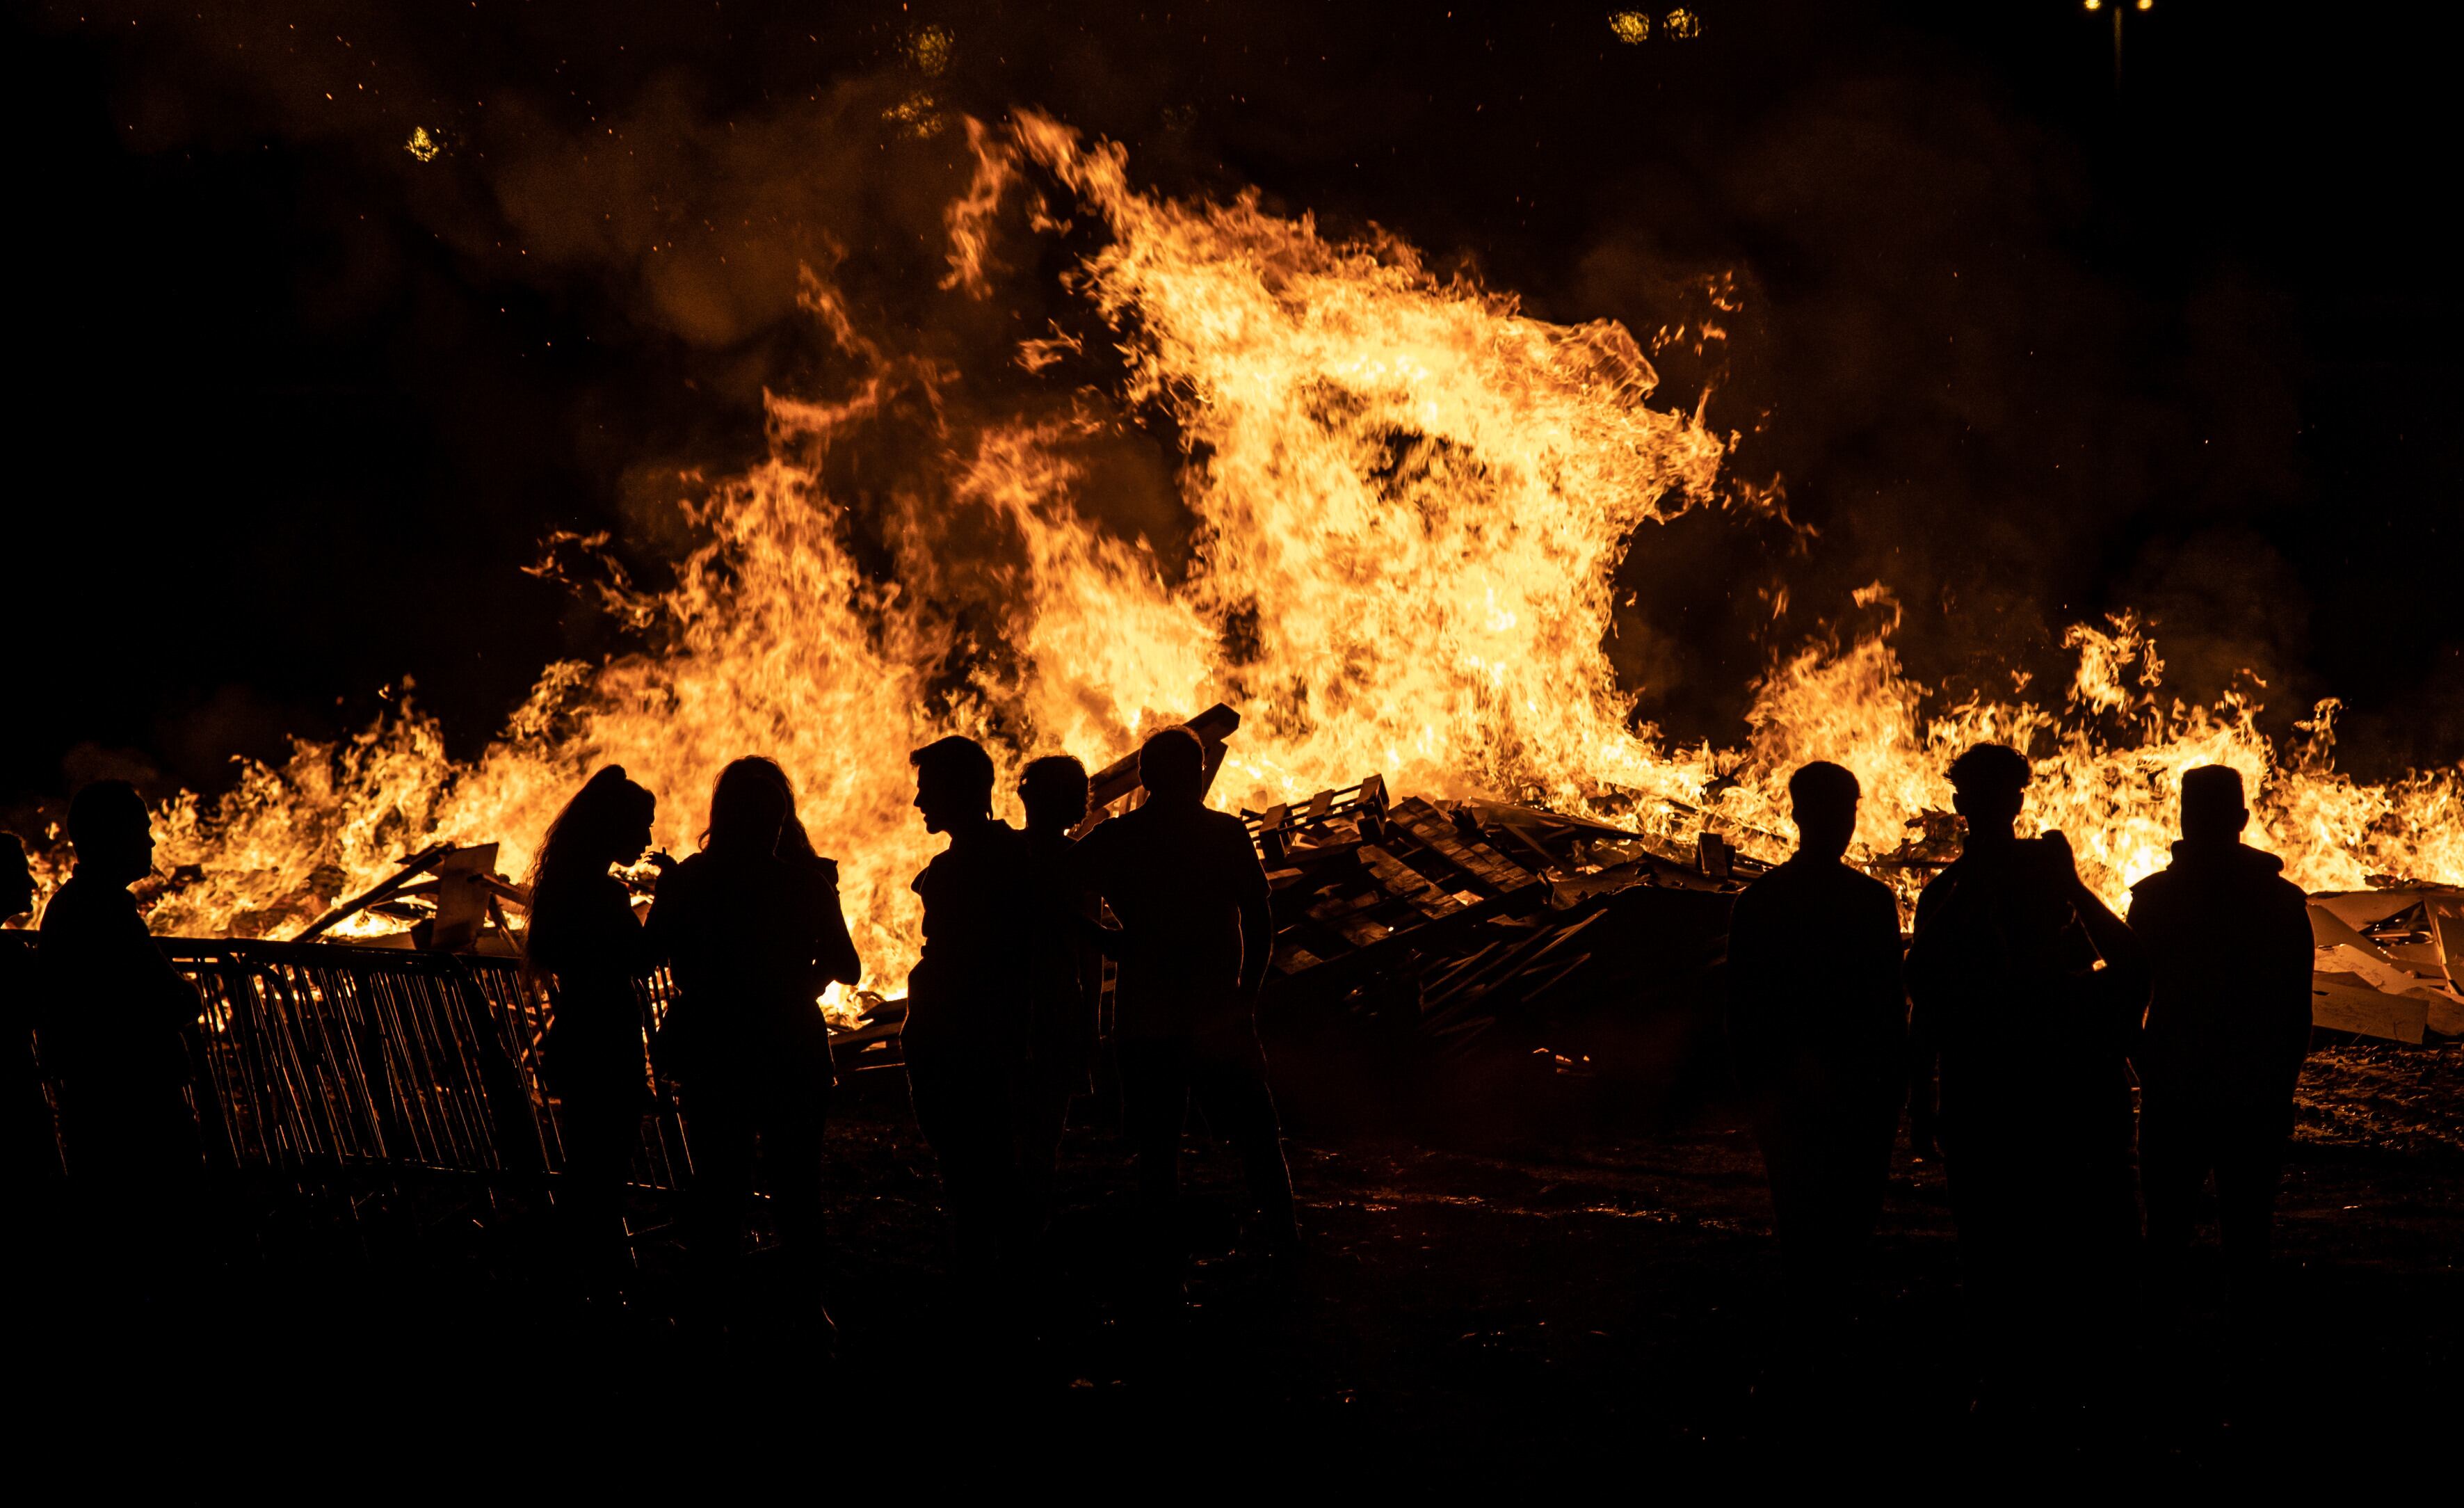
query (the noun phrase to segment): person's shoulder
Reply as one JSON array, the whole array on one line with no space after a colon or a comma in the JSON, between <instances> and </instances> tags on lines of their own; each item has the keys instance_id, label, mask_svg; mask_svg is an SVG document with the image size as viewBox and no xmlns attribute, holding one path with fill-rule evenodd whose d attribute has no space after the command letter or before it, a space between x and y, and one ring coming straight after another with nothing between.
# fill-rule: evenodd
<instances>
[{"instance_id":1,"label":"person's shoulder","mask_svg":"<svg viewBox=\"0 0 2464 1508\"><path fill-rule=\"evenodd\" d=\"M839 872L836 860L815 854L792 859L776 855L768 855L761 884L776 893L793 896L801 904L817 905L835 902L839 885Z\"/></svg>"},{"instance_id":2,"label":"person's shoulder","mask_svg":"<svg viewBox=\"0 0 2464 1508\"><path fill-rule=\"evenodd\" d=\"M52 937L87 930L109 923L117 909L134 915L134 900L125 892L99 887L74 876L60 887L44 907L38 930L42 936ZM115 898L125 904L116 908L111 904Z\"/></svg>"},{"instance_id":3,"label":"person's shoulder","mask_svg":"<svg viewBox=\"0 0 2464 1508\"><path fill-rule=\"evenodd\" d=\"M1798 903L1888 905L1896 909L1897 901L1888 886L1845 863L1830 862L1815 864L1793 859L1775 866L1750 882L1737 897L1737 905L1756 909Z\"/></svg>"},{"instance_id":4,"label":"person's shoulder","mask_svg":"<svg viewBox=\"0 0 2464 1508\"><path fill-rule=\"evenodd\" d=\"M1040 866L1036 849L1026 833L1003 821L996 820L987 832L983 853L991 867L998 875L1015 877L1034 871Z\"/></svg>"},{"instance_id":5,"label":"person's shoulder","mask_svg":"<svg viewBox=\"0 0 2464 1508\"><path fill-rule=\"evenodd\" d=\"M2163 901L2181 886L2182 876L2169 865L2136 881L2129 887L2134 904L2150 901Z\"/></svg>"},{"instance_id":6,"label":"person's shoulder","mask_svg":"<svg viewBox=\"0 0 2464 1508\"><path fill-rule=\"evenodd\" d=\"M1835 882L1864 905L1889 907L1896 916L1899 898L1890 886L1880 878L1846 864L1837 866L1840 875Z\"/></svg>"},{"instance_id":7,"label":"person's shoulder","mask_svg":"<svg viewBox=\"0 0 2464 1508\"><path fill-rule=\"evenodd\" d=\"M1258 854L1252 835L1245 822L1239 815L1211 809L1204 810L1201 830L1210 841L1220 846L1226 863L1255 867L1263 875L1263 863Z\"/></svg>"},{"instance_id":8,"label":"person's shoulder","mask_svg":"<svg viewBox=\"0 0 2464 1508\"><path fill-rule=\"evenodd\" d=\"M1049 865L1067 861L1079 845L1067 832L1029 831L1023 833L1029 853L1038 862Z\"/></svg>"},{"instance_id":9,"label":"person's shoulder","mask_svg":"<svg viewBox=\"0 0 2464 1508\"><path fill-rule=\"evenodd\" d=\"M714 860L708 851L696 851L688 854L659 879L658 898L669 899L696 893L710 882L714 870Z\"/></svg>"},{"instance_id":10,"label":"person's shoulder","mask_svg":"<svg viewBox=\"0 0 2464 1508\"><path fill-rule=\"evenodd\" d=\"M2246 884L2279 904L2298 899L2306 906L2308 894L2284 876L2285 863L2280 855L2241 843L2235 845L2233 855L2236 873Z\"/></svg>"},{"instance_id":11,"label":"person's shoulder","mask_svg":"<svg viewBox=\"0 0 2464 1508\"><path fill-rule=\"evenodd\" d=\"M1749 881L1734 898L1733 908L1742 913L1757 912L1781 902L1796 883L1788 864L1783 863Z\"/></svg>"},{"instance_id":12,"label":"person's shoulder","mask_svg":"<svg viewBox=\"0 0 2464 1508\"><path fill-rule=\"evenodd\" d=\"M76 918L82 904L77 890L77 881L73 877L61 885L42 905L35 930L47 934Z\"/></svg>"}]
</instances>

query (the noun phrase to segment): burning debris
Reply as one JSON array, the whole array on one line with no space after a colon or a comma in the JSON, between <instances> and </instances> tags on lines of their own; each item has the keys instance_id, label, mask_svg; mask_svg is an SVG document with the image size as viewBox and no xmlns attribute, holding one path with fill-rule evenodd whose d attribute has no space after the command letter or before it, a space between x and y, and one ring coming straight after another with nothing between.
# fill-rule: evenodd
<instances>
[{"instance_id":1,"label":"burning debris","mask_svg":"<svg viewBox=\"0 0 2464 1508\"><path fill-rule=\"evenodd\" d=\"M529 846L582 772L617 762L662 797L655 840L681 853L715 770L748 748L771 752L803 790L870 974L830 1008L849 1027L901 995L921 941L911 879L929 855L905 786L906 752L951 732L981 737L1008 779L1031 751L1103 761L1177 709L1230 699L1204 716L1216 806L1247 809L1289 915L1278 952L1279 988L1307 994L1374 974L1455 1024L1525 987L1554 999L1598 970L1603 912L1730 890L1786 854L1784 772L1811 757L1838 760L1866 791L1855 850L1911 896L1924 867L1948 853L1947 751L1996 740L2038 754L2024 826L2070 833L2085 879L2111 904L2164 861L2180 771L2231 765L2254 793L2253 838L2325 903L2393 875L2413 894L2464 883L2464 776L2439 769L2374 786L2334 772L2324 711L2297 747L2270 741L2246 700L2186 708L2165 698L2154 642L2128 617L2070 632L2079 666L2058 706L1978 697L1944 710L1905 674L1883 630L1779 661L1757 684L1749 750L1682 746L1641 724L1605 654L1616 565L1660 522L1721 495L1725 442L1696 414L1653 407L1657 373L1631 333L1613 323L1552 324L1467 281L1440 279L1398 241L1335 242L1254 202L1177 202L1135 188L1121 149L1026 111L999 127L970 122L976 184L948 209L950 300L990 297L1003 238L1077 224L1055 323L1015 352L1035 402L975 388L927 347L861 326L823 268L806 275L804 303L833 352L812 392L771 399L771 459L677 504L696 549L660 590L596 567L601 600L643 635L640 653L550 669L496 743L473 762L449 759L440 727L407 703L361 738L253 766L218 800L183 793L160 809L156 931L215 938L346 937L491 950L514 947ZM2339 946L2322 1000L2400 1038L2452 1019L2437 971L2384 928ZM1195 543L1173 560L1102 513L1088 435L1167 432ZM859 449L891 469L884 488L849 488L843 457ZM1098 802L1124 800L1134 777L1117 764L1098 773ZM562 540L563 555L590 557L605 541ZM56 854L38 859L46 889L65 874Z\"/></svg>"},{"instance_id":2,"label":"burning debris","mask_svg":"<svg viewBox=\"0 0 2464 1508\"><path fill-rule=\"evenodd\" d=\"M363 894L337 905L302 929L294 941L312 942L362 914L409 924L407 929L363 938L371 945L519 956L519 939L504 909L506 901L527 911L529 892L495 873L499 845L490 843L461 848L440 843L409 858L396 873Z\"/></svg>"},{"instance_id":3,"label":"burning debris","mask_svg":"<svg viewBox=\"0 0 2464 1508\"><path fill-rule=\"evenodd\" d=\"M1463 802L1449 811L1419 796L1391 801L1381 779L1372 774L1357 785L1246 816L1276 892L1278 929L1275 964L1278 993L1287 1001L1334 1002L1406 1020L1445 1053L1463 1053L1506 1018L1527 1017L1565 1001L1607 1002L1606 978L1640 947L1661 974L1681 976L1716 961L1726 928L1725 901L1758 866L1706 833L1695 866L1673 860L1642 834L1542 809L1491 801Z\"/></svg>"},{"instance_id":4,"label":"burning debris","mask_svg":"<svg viewBox=\"0 0 2464 1508\"><path fill-rule=\"evenodd\" d=\"M2313 986L2315 1024L2345 1031L2419 1045L2428 1031L2446 1036L2464 1034L2464 888L2410 887L2312 896L2309 910L2318 955Z\"/></svg>"},{"instance_id":5,"label":"burning debris","mask_svg":"<svg viewBox=\"0 0 2464 1508\"><path fill-rule=\"evenodd\" d=\"M1470 797L1442 806L1421 796L1394 797L1381 775L1242 814L1268 874L1278 919L1271 986L1280 1001L1407 1014L1437 1045L1461 1051L1504 1019L1554 1002L1601 998L1596 979L1618 967L1681 974L1718 963L1727 926L1724 901L1771 866L1739 845L1780 846L1778 837L1720 819L1716 809L1733 770L1713 782L1705 804L1666 803L1652 831L1494 799ZM2318 950L2314 1017L2321 1028L2408 1043L2464 1032L2464 888L2411 886L2314 895L2310 909ZM363 944L518 958L527 893L496 873L497 843L438 844L407 857L392 875L301 928L295 941L313 941L352 923ZM843 1046L866 1054L861 1067L893 1063L904 992L869 986L824 1001ZM1908 822L1906 839L1870 866L1909 898L1959 850L1957 818L1930 809ZM1109 764L1090 776L1090 813L1080 834L1141 798L1134 753ZM1242 715L1221 702L1187 722L1203 743L1209 784L1229 765ZM1674 821L1698 823L1689 847L1661 834ZM1639 932L1656 938L1649 957L1633 952Z\"/></svg>"},{"instance_id":6,"label":"burning debris","mask_svg":"<svg viewBox=\"0 0 2464 1508\"><path fill-rule=\"evenodd\" d=\"M1551 1034L1578 1016L1714 995L1734 895L1769 867L1706 824L1690 851L1645 832L1508 801L1397 796L1378 774L1243 816L1268 877L1277 920L1268 1004L1287 1017L1360 1017L1431 1059L1458 1059L1472 1052L1551 1054ZM303 1174L368 1165L532 1179L563 1165L556 1099L540 1077L539 1053L553 1006L519 963L528 893L495 874L499 846L438 844L410 855L385 879L314 920L290 942L165 939L163 948L205 1002L194 1049L209 1144L222 1164ZM2314 896L2316 1025L2409 1044L2464 1033L2464 888L2418 886ZM903 997L834 988L824 1002L843 1074L899 1066ZM690 1152L666 1100L638 1155L637 1181L671 1186ZM1085 832L1143 799L1134 755L1095 772ZM1232 765L1240 714L1220 703L1186 723L1200 737L1209 779ZM1888 864L1904 876L1940 864L1956 834L1940 822L1921 822ZM655 1032L673 988L663 967L638 981L645 1041ZM357 918L394 922L392 934L321 942ZM1587 1065L1557 1052L1558 1072L1584 1073Z\"/></svg>"}]
</instances>

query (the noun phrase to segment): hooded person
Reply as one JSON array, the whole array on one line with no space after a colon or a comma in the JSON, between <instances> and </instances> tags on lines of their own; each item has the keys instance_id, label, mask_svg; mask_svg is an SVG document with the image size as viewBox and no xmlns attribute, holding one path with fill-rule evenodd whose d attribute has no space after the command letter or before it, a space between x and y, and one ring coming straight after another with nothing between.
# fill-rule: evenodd
<instances>
[{"instance_id":1,"label":"hooded person","mask_svg":"<svg viewBox=\"0 0 2464 1508\"><path fill-rule=\"evenodd\" d=\"M2134 885L2128 921L2148 953L2154 986L2134 1059L2142 1082L2141 1165L2151 1262L2160 1277L2177 1280L2189 1245L2200 1186L2213 1174L2220 1238L2229 1278L2243 1291L2262 1274L2269 1247L2273 1206L2293 1118L2295 1086L2310 1041L2313 948L2305 896L2281 876L2282 860L2239 841L2249 818L2239 773L2227 766L2202 766L2184 774L2181 801L2182 838L2172 846L2172 864Z\"/></svg>"}]
</instances>

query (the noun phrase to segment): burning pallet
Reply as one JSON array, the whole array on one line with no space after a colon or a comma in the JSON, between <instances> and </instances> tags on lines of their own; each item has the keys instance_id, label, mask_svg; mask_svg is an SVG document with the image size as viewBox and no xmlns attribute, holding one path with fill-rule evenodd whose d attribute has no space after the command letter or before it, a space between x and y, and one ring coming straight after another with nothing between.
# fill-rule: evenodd
<instances>
[{"instance_id":1,"label":"burning pallet","mask_svg":"<svg viewBox=\"0 0 2464 1508\"><path fill-rule=\"evenodd\" d=\"M1281 1002L1339 1005L1365 1013L1405 1018L1439 1051L1459 1054L1508 1019L1535 1025L1559 1005L1618 997L1644 969L1681 977L1714 964L1724 951L1728 902L1759 866L1706 833L1691 865L1670 856L1639 833L1564 814L1495 801L1468 801L1447 810L1421 797L1392 798L1374 773L1357 784L1244 816L1274 887L1278 920L1273 977Z\"/></svg>"}]
</instances>

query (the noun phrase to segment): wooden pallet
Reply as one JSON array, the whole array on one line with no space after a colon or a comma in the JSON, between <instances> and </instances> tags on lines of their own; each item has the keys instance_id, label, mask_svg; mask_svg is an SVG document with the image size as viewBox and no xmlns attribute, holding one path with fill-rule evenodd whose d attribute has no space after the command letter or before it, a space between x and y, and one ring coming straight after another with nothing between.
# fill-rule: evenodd
<instances>
[{"instance_id":1,"label":"wooden pallet","mask_svg":"<svg viewBox=\"0 0 2464 1508\"><path fill-rule=\"evenodd\" d=\"M1275 892L1278 922L1274 970L1286 979L1333 967L1344 973L1367 967L1398 947L1433 947L1481 918L1540 906L1549 892L1544 876L1507 857L1485 840L1461 831L1447 814L1420 797L1390 803L1380 780L1373 775L1355 787L1321 792L1308 802L1245 815Z\"/></svg>"}]
</instances>

